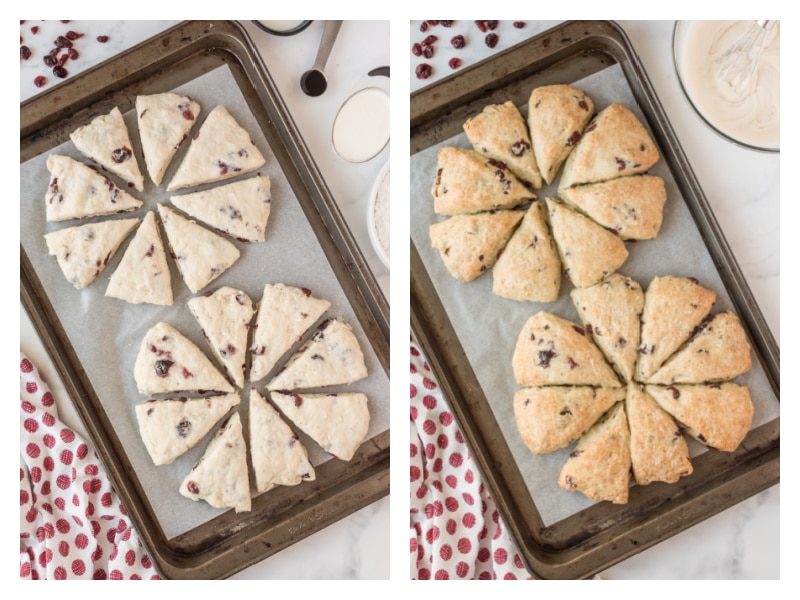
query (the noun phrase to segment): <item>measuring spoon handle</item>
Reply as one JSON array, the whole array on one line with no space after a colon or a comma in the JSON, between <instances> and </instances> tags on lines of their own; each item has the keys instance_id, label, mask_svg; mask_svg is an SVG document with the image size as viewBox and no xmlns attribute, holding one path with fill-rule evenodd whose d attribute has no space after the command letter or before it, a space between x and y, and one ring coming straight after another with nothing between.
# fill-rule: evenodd
<instances>
[{"instance_id":1,"label":"measuring spoon handle","mask_svg":"<svg viewBox=\"0 0 800 600\"><path fill-rule=\"evenodd\" d=\"M327 20L325 24L319 48L314 64L314 68L320 70L324 70L325 65L332 49L342 24L342 20Z\"/></svg>"}]
</instances>

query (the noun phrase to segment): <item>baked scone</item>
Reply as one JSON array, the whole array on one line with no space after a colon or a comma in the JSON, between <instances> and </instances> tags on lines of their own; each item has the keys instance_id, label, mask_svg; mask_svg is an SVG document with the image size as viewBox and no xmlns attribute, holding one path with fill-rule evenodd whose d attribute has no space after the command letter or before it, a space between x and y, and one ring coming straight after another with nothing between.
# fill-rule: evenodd
<instances>
[{"instance_id":1,"label":"baked scone","mask_svg":"<svg viewBox=\"0 0 800 600\"><path fill-rule=\"evenodd\" d=\"M340 459L347 461L351 460L367 434L370 418L367 395L360 393L311 394L286 393L274 391L269 395L278 408L299 428L315 441L325 451Z\"/></svg>"},{"instance_id":2,"label":"baked scone","mask_svg":"<svg viewBox=\"0 0 800 600\"><path fill-rule=\"evenodd\" d=\"M584 433L612 406L625 398L625 390L621 388L602 388L587 386L541 386L522 389L514 394L513 405L516 425L525 444L533 453L540 454L548 453L567 446L576 440Z\"/></svg>"},{"instance_id":3,"label":"baked scone","mask_svg":"<svg viewBox=\"0 0 800 600\"><path fill-rule=\"evenodd\" d=\"M631 464L630 447L630 435L624 408L624 403L620 402L610 409L607 414L579 439L558 477L558 485L565 490L582 492L589 499L595 501L606 500L616 504L625 504L628 500Z\"/></svg>"},{"instance_id":4,"label":"baked scone","mask_svg":"<svg viewBox=\"0 0 800 600\"><path fill-rule=\"evenodd\" d=\"M315 470L308 458L307 450L298 437L274 409L254 387L250 393L249 416L249 433L251 456L257 492L267 491L278 485L293 486L303 482L315 480Z\"/></svg>"},{"instance_id":5,"label":"baked scone","mask_svg":"<svg viewBox=\"0 0 800 600\"><path fill-rule=\"evenodd\" d=\"M525 213L521 211L498 211L466 215L456 215L446 220L432 224L429 229L432 247L438 250L445 265L453 277L465 283L473 280L492 267L510 239L515 228L522 219Z\"/></svg>"},{"instance_id":6,"label":"baked scone","mask_svg":"<svg viewBox=\"0 0 800 600\"><path fill-rule=\"evenodd\" d=\"M662 409L655 400L642 390L639 384L630 381L625 405L628 424L630 431L631 465L636 484L645 485L655 481L674 483L681 477L692 473L693 469L689 456L688 446L681 430L669 414Z\"/></svg>"},{"instance_id":7,"label":"baked scone","mask_svg":"<svg viewBox=\"0 0 800 600\"><path fill-rule=\"evenodd\" d=\"M639 356L637 362L635 379L640 382L648 381L665 360L677 350L692 334L709 312L716 299L716 295L713 291L703 288L695 279L672 276L654 277L647 287L641 325Z\"/></svg>"},{"instance_id":8,"label":"baked scone","mask_svg":"<svg viewBox=\"0 0 800 600\"><path fill-rule=\"evenodd\" d=\"M213 292L191 298L187 303L190 311L201 327L204 336L214 355L240 389L244 386L249 332L254 313L254 309L251 299L244 292L225 285Z\"/></svg>"},{"instance_id":9,"label":"baked scone","mask_svg":"<svg viewBox=\"0 0 800 600\"><path fill-rule=\"evenodd\" d=\"M137 96L136 101L137 122L147 171L152 181L157 185L161 184L164 174L177 150L184 144L200 112L200 105L189 97L171 92Z\"/></svg>"},{"instance_id":10,"label":"baked scone","mask_svg":"<svg viewBox=\"0 0 800 600\"><path fill-rule=\"evenodd\" d=\"M752 366L750 347L742 325L735 313L725 312L714 315L690 341L667 360L656 373L647 380L648 383L662 384L715 382L731 379L748 371Z\"/></svg>"},{"instance_id":11,"label":"baked scone","mask_svg":"<svg viewBox=\"0 0 800 600\"><path fill-rule=\"evenodd\" d=\"M349 325L337 318L324 321L317 329L310 341L303 345L287 362L267 386L269 391L308 389L328 386L349 384L367 377L367 370L358 340Z\"/></svg>"},{"instance_id":12,"label":"baked scone","mask_svg":"<svg viewBox=\"0 0 800 600\"><path fill-rule=\"evenodd\" d=\"M590 97L581 90L571 86L558 84L538 87L531 92L528 104L528 124L536 162L544 180L548 185L554 181L559 168L581 138L581 134L594 113L594 104Z\"/></svg>"},{"instance_id":13,"label":"baked scone","mask_svg":"<svg viewBox=\"0 0 800 600\"><path fill-rule=\"evenodd\" d=\"M92 283L109 262L123 241L140 222L138 218L111 220L71 227L49 233L44 236L50 255L56 256L59 265L67 280L78 289L82 289Z\"/></svg>"},{"instance_id":14,"label":"baked scone","mask_svg":"<svg viewBox=\"0 0 800 600\"><path fill-rule=\"evenodd\" d=\"M237 247L226 239L186 218L163 204L159 204L158 208L160 217L169 241L172 256L187 287L194 293L202 289L224 272L238 260L240 253Z\"/></svg>"},{"instance_id":15,"label":"baked scone","mask_svg":"<svg viewBox=\"0 0 800 600\"><path fill-rule=\"evenodd\" d=\"M164 322L159 322L148 331L142 340L134 367L134 376L139 392L143 394L154 394L199 391L215 391L229 393L235 390L197 346L172 326Z\"/></svg>"},{"instance_id":16,"label":"baked scone","mask_svg":"<svg viewBox=\"0 0 800 600\"><path fill-rule=\"evenodd\" d=\"M261 174L250 178L216 186L207 190L170 197L172 204L187 214L240 241L247 242L264 242L267 224L271 208L270 178Z\"/></svg>"},{"instance_id":17,"label":"baked scone","mask_svg":"<svg viewBox=\"0 0 800 600\"><path fill-rule=\"evenodd\" d=\"M495 210L510 209L535 199L535 194L523 185L510 171L504 162L486 156L473 150L446 146L439 150L437 156L438 161L437 172L431 191L434 199L434 211L438 214L448 216Z\"/></svg>"},{"instance_id":18,"label":"baked scone","mask_svg":"<svg viewBox=\"0 0 800 600\"><path fill-rule=\"evenodd\" d=\"M289 351L294 344L300 343L305 334L331 306L329 301L314 297L308 288L299 288L278 283L265 285L258 309L251 347L250 382L257 382L266 376L275 366L280 358Z\"/></svg>"},{"instance_id":19,"label":"baked scone","mask_svg":"<svg viewBox=\"0 0 800 600\"><path fill-rule=\"evenodd\" d=\"M230 114L224 106L220 105L211 111L199 129L195 133L185 156L168 186L167 191L219 181L245 174L260 168L265 162L263 155L251 139L250 135Z\"/></svg>"},{"instance_id":20,"label":"baked scone","mask_svg":"<svg viewBox=\"0 0 800 600\"><path fill-rule=\"evenodd\" d=\"M46 164L50 174L48 189L45 197L46 219L49 222L128 212L140 208L143 203L118 187L107 177L81 162L63 155L49 155Z\"/></svg>"},{"instance_id":21,"label":"baked scone","mask_svg":"<svg viewBox=\"0 0 800 600\"><path fill-rule=\"evenodd\" d=\"M547 197L550 222L565 275L576 287L587 287L597 283L615 271L627 260L628 252L623 241L616 235L563 203Z\"/></svg>"},{"instance_id":22,"label":"baked scone","mask_svg":"<svg viewBox=\"0 0 800 600\"><path fill-rule=\"evenodd\" d=\"M105 296L121 299L134 304L145 303L168 306L173 304L171 277L165 251L158 229L154 212L150 211L146 215L127 248L109 281Z\"/></svg>"},{"instance_id":23,"label":"baked scone","mask_svg":"<svg viewBox=\"0 0 800 600\"><path fill-rule=\"evenodd\" d=\"M559 190L558 194L561 199L580 210L602 226L615 232L623 240L635 239L640 240L655 239L660 229L663 217L663 209L667 196L664 182L661 177L649 175L635 175L597 183L588 184Z\"/></svg>"},{"instance_id":24,"label":"baked scone","mask_svg":"<svg viewBox=\"0 0 800 600\"><path fill-rule=\"evenodd\" d=\"M547 208L542 202L533 202L495 264L493 270L493 293L499 296L515 300L549 302L555 301L558 297L561 280L561 265L558 253L547 218Z\"/></svg>"},{"instance_id":25,"label":"baked scone","mask_svg":"<svg viewBox=\"0 0 800 600\"><path fill-rule=\"evenodd\" d=\"M606 362L601 352L592 342L583 327L546 311L541 311L528 319L518 336L512 359L512 365L516 381L522 386L563 385L585 385L617 388L621 385L611 366Z\"/></svg>"},{"instance_id":26,"label":"baked scone","mask_svg":"<svg viewBox=\"0 0 800 600\"><path fill-rule=\"evenodd\" d=\"M230 409L240 403L240 397L238 393L221 396L204 398L190 398L152 399L135 406L135 410L142 440L155 465L169 464L199 442Z\"/></svg>"},{"instance_id":27,"label":"baked scone","mask_svg":"<svg viewBox=\"0 0 800 600\"><path fill-rule=\"evenodd\" d=\"M645 390L666 411L673 416L685 431L695 439L705 445L719 450L731 452L735 450L747 434L751 426L754 409L748 388L731 382L703 385L689 385L679 384L668 386L646 385Z\"/></svg>"},{"instance_id":28,"label":"baked scone","mask_svg":"<svg viewBox=\"0 0 800 600\"><path fill-rule=\"evenodd\" d=\"M629 381L633 378L636 360L638 355L640 328L640 319L644 304L644 294L639 284L630 278L615 272L599 283L585 288L574 288L570 293L572 301L585 328L594 342L624 380Z\"/></svg>"},{"instance_id":29,"label":"baked scone","mask_svg":"<svg viewBox=\"0 0 800 600\"><path fill-rule=\"evenodd\" d=\"M215 508L234 508L237 513L251 511L251 502L246 450L239 413L235 411L211 441L202 457L193 467L180 486L180 494L194 501L203 500Z\"/></svg>"},{"instance_id":30,"label":"baked scone","mask_svg":"<svg viewBox=\"0 0 800 600\"><path fill-rule=\"evenodd\" d=\"M598 182L645 172L659 160L659 153L646 128L630 109L619 103L613 103L598 113L585 129L581 138L565 162L558 188L562 189L582 184Z\"/></svg>"},{"instance_id":31,"label":"baked scone","mask_svg":"<svg viewBox=\"0 0 800 600\"><path fill-rule=\"evenodd\" d=\"M78 150L88 158L102 167L130 184L138 191L143 191L143 178L135 156L126 124L118 107L114 107L108 114L96 117L89 123L78 128L70 134L70 138Z\"/></svg>"},{"instance_id":32,"label":"baked scone","mask_svg":"<svg viewBox=\"0 0 800 600\"><path fill-rule=\"evenodd\" d=\"M507 100L505 103L488 105L477 115L467 120L463 126L468 139L475 150L489 157L505 163L514 175L529 187L539 189L542 184L542 178L536 163L532 149L531 141L525 121L513 102Z\"/></svg>"}]
</instances>

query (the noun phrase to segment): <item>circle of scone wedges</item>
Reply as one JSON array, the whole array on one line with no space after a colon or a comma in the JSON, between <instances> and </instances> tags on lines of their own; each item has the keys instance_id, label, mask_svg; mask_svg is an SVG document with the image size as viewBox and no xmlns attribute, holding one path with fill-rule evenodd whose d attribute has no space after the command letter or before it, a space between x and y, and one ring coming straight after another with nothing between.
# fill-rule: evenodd
<instances>
[{"instance_id":1,"label":"circle of scone wedges","mask_svg":"<svg viewBox=\"0 0 800 600\"><path fill-rule=\"evenodd\" d=\"M368 376L360 345L350 326L340 318L324 318L331 303L313 296L308 288L268 283L257 306L243 291L226 286L194 296L186 303L205 337L216 364L193 342L169 323L158 322L143 336L133 373L139 392L152 397L134 407L143 444L155 465L169 464L203 439L223 419L201 458L187 474L179 490L182 496L239 512L251 510L251 488L247 457L249 447L256 493L316 478L308 453L286 418L334 457L350 461L366 435L370 419L365 393L301 393L305 390L353 383ZM142 218L107 219L61 229L44 235L50 256L54 255L67 280L80 290L93 282L128 236L136 231L110 279L105 295L136 304L173 305L168 259L170 255L191 293L202 292L240 257L235 242L264 242L271 204L270 178L256 172L266 161L246 130L219 104L189 138L201 106L188 97L170 92L137 96L136 116L147 174L159 186L173 157L187 140L190 145L166 189L172 191L249 175L207 189L170 197L176 210L159 203L157 211L170 247L164 248L154 210ZM46 221L58 221L119 214L139 209L144 204L93 167L66 156L52 154L46 162L51 175L46 196ZM77 149L98 167L114 174L141 193L144 182L121 111L117 108L76 129L70 136ZM266 387L271 403L252 386L249 397L249 437L246 441L238 409L246 380L255 383L273 373ZM198 397L175 396L195 393Z\"/></svg>"},{"instance_id":2,"label":"circle of scone wedges","mask_svg":"<svg viewBox=\"0 0 800 600\"><path fill-rule=\"evenodd\" d=\"M466 284L492 269L494 295L521 301L554 302L559 296L562 274L575 285L569 294L581 321L580 325L543 310L529 318L518 335L512 358L514 377L521 388L512 398L516 427L530 452L542 455L575 444L557 480L562 489L580 492L592 500L627 504L631 479L641 486L656 481L672 483L693 472L685 433L711 449L733 452L751 427L754 410L748 388L729 381L751 369L750 346L740 321L733 312L711 313L717 295L691 278L672 276L655 277L646 288L617 271L629 256L624 241L654 239L660 230L666 195L664 180L647 172L659 159L659 153L642 122L623 104L614 103L595 114L592 99L583 91L567 84L536 87L529 97L527 123L513 102L487 106L463 125L472 148L441 147L432 191L435 212L448 218L430 225L430 239L451 275ZM556 198L538 201L533 191L553 182L563 165Z\"/></svg>"}]
</instances>

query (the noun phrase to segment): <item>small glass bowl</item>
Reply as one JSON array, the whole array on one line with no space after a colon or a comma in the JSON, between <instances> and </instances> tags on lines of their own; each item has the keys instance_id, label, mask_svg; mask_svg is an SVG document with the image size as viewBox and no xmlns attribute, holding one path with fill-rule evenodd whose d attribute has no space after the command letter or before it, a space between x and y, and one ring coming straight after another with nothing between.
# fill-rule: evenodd
<instances>
[{"instance_id":1,"label":"small glass bowl","mask_svg":"<svg viewBox=\"0 0 800 600\"><path fill-rule=\"evenodd\" d=\"M689 88L686 76L682 69L683 59L683 54L686 50L686 40L687 32L694 21L676 21L673 32L672 49L673 63L681 89L693 110L710 129L723 138L743 148L764 152L775 153L780 153L780 144L775 145L767 144L759 144L739 139L731 133L725 131L713 123L700 109ZM700 60L696 58L692 60Z\"/></svg>"},{"instance_id":2,"label":"small glass bowl","mask_svg":"<svg viewBox=\"0 0 800 600\"><path fill-rule=\"evenodd\" d=\"M253 20L251 22L264 32L279 36L289 36L294 35L306 29L313 21L309 20L299 21L263 21ZM296 25L285 28L281 28L275 25L279 23L296 23Z\"/></svg>"},{"instance_id":3,"label":"small glass bowl","mask_svg":"<svg viewBox=\"0 0 800 600\"><path fill-rule=\"evenodd\" d=\"M378 201L379 191L385 179L388 188L390 174L389 173L389 161L387 161L381 169L372 187L368 204L367 220L369 236L371 242L380 260L388 269L390 266L389 255L381 242L376 219L376 210ZM387 188L387 202L386 211L383 216L387 222L389 219L389 207L391 203L391 197ZM384 235L389 235L388 226Z\"/></svg>"}]
</instances>

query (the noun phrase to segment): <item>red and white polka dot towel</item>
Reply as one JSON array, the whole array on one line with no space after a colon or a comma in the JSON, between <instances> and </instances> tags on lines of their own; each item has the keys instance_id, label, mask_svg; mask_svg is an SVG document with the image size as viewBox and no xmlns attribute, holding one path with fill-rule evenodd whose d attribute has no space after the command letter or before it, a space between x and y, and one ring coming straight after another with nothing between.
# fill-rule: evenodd
<instances>
[{"instance_id":1,"label":"red and white polka dot towel","mask_svg":"<svg viewBox=\"0 0 800 600\"><path fill-rule=\"evenodd\" d=\"M410 517L410 558L412 579L534 579L524 566L514 542L508 534L494 502L483 484L481 476L457 425L429 367L412 336L410 370L411 374L410 397L411 436L410 451L411 458L410 475L411 504Z\"/></svg>"},{"instance_id":2,"label":"red and white polka dot towel","mask_svg":"<svg viewBox=\"0 0 800 600\"><path fill-rule=\"evenodd\" d=\"M24 354L20 353L20 459L20 579L160 579L137 535L96 454L76 433L59 421L53 396L34 365Z\"/></svg>"}]
</instances>

